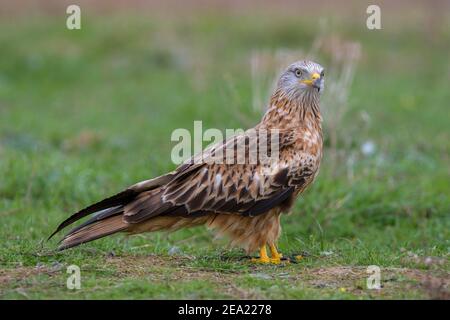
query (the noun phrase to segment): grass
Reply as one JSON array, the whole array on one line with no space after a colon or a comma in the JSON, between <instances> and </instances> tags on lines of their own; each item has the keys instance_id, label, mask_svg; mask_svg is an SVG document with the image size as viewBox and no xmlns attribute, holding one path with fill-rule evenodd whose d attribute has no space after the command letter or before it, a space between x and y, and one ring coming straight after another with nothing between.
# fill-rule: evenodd
<instances>
[{"instance_id":1,"label":"grass","mask_svg":"<svg viewBox=\"0 0 450 320\"><path fill-rule=\"evenodd\" d=\"M202 16L198 19L150 19L142 14L85 17L81 31L66 31L63 17L39 16L0 21L0 243L0 297L6 299L80 299L263 298L276 299L329 298L333 299L448 298L449 273L450 187L448 89L450 44L448 30L435 29L439 42L430 40L427 33L412 23L374 31L355 26L355 21L334 21L334 30L342 38L360 42L363 53L350 93L348 110L339 126L338 148L343 157L332 159L326 154L317 182L297 202L292 214L284 217L280 247L286 255L303 254L304 258L298 263L264 266L251 265L241 251L228 248L223 240L211 241L212 235L201 227L170 234L148 234L131 237L114 236L62 252L54 252L56 240L45 242L46 238L68 214L138 181L172 170L170 133L176 128L192 128L194 120L203 120L203 127L236 128L243 125L236 114L252 116L250 57L253 50L308 49L315 37L316 29L311 21L260 15L245 18L227 15ZM82 289L73 291L66 288L66 267L73 264L81 267ZM382 290L370 290L365 287L368 265L380 265ZM377 147L372 155L363 155L361 145L370 140ZM326 66L329 61L325 52L316 57Z\"/></svg>"}]
</instances>

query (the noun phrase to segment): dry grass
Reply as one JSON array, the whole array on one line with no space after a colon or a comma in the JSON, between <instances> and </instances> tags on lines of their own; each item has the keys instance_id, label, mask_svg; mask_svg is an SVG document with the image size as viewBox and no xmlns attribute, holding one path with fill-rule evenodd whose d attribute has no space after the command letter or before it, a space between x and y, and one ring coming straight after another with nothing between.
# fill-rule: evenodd
<instances>
[{"instance_id":1,"label":"dry grass","mask_svg":"<svg viewBox=\"0 0 450 320\"><path fill-rule=\"evenodd\" d=\"M270 268L254 265L247 272L237 271L223 272L208 268L193 267L191 264L193 257L185 256L160 256L156 255L140 256L129 256L118 257L110 256L105 257L101 266L94 267L95 271L113 270L113 275L110 280L120 286L121 281L139 281L150 282L154 285L168 283L187 283L195 281L213 283L225 295L239 299L267 299L266 293L247 283L254 281L259 281L271 283L275 286L282 284L290 287L302 287L308 290L326 291L330 292L338 291L342 294L374 298L386 299L397 296L399 292L415 292L424 298L437 299L450 299L450 279L449 274L441 271L430 272L425 270L406 268L382 268L381 276L382 289L366 290L366 280L368 276L365 266L346 266L303 268L301 264L296 266L284 265ZM44 275L50 279L64 277L66 268L60 265L51 267L41 265L34 267L24 267L0 270L0 284L3 288L16 282L15 291L26 296L26 292L32 291L40 283L31 279ZM83 268L88 270L94 266L86 266ZM244 263L239 259L238 264Z\"/></svg>"}]
</instances>

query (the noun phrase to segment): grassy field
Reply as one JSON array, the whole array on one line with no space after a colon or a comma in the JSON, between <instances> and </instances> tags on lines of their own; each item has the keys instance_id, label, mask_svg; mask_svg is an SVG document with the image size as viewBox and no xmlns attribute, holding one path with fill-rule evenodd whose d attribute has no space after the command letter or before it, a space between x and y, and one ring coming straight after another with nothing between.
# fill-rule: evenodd
<instances>
[{"instance_id":1,"label":"grassy field","mask_svg":"<svg viewBox=\"0 0 450 320\"><path fill-rule=\"evenodd\" d=\"M361 56L350 91L346 110L338 124L336 144L333 153L325 118L326 149L321 171L316 182L296 204L292 214L284 217L280 249L286 255L302 254L303 259L297 263L274 265L252 265L241 250L227 248L225 240L217 240L203 227L168 234L151 234L128 237L117 235L62 252L54 252L57 240L44 241L58 224L70 214L87 205L138 181L172 170L170 133L177 128L193 129L193 120L203 120L203 127L238 128L260 121L253 108L251 57L257 51L275 55L280 49L308 51L317 36L317 19L263 14L248 16L211 14L194 18L164 19L132 13L84 17L82 31L67 31L64 16L40 16L5 19L0 22L0 282L0 299L163 298L258 298L280 299L325 298L340 299L449 298L450 200L450 138L449 131L450 29L445 24L431 31L412 20L395 26L389 19L381 31L368 31L364 20L332 19L328 34L361 44ZM381 269L381 290L366 289L366 267L377 264ZM81 290L68 290L66 267L73 264L81 266ZM315 58L326 67L332 62L326 52L318 52ZM366 144L373 146L373 152L363 152Z\"/></svg>"}]
</instances>

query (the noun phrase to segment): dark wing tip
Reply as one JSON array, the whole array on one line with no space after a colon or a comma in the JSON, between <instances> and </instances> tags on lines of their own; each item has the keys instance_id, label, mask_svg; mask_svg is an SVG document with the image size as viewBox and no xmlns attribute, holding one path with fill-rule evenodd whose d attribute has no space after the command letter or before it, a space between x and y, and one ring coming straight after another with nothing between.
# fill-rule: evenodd
<instances>
[{"instance_id":1,"label":"dark wing tip","mask_svg":"<svg viewBox=\"0 0 450 320\"><path fill-rule=\"evenodd\" d=\"M48 241L57 233L61 230L59 226L58 227L49 237L48 237L46 241Z\"/></svg>"}]
</instances>

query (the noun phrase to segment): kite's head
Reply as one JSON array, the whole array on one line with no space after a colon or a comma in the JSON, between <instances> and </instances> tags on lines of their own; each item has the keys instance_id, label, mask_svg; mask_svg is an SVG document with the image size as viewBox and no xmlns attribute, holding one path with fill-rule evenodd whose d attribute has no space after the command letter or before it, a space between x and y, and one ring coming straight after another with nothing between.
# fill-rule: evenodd
<instances>
[{"instance_id":1,"label":"kite's head","mask_svg":"<svg viewBox=\"0 0 450 320\"><path fill-rule=\"evenodd\" d=\"M290 65L282 74L278 83L278 90L282 90L286 95L296 99L305 95L305 94L313 96L321 94L324 89L324 69L320 64L306 60L298 61Z\"/></svg>"}]
</instances>

